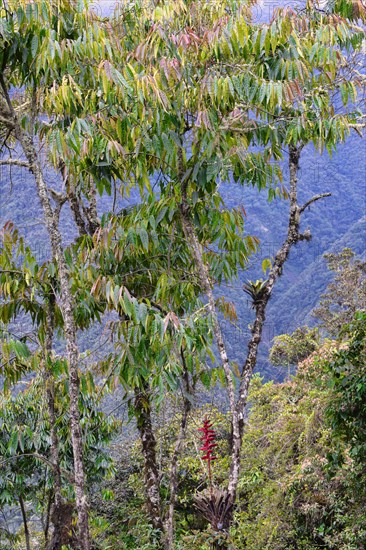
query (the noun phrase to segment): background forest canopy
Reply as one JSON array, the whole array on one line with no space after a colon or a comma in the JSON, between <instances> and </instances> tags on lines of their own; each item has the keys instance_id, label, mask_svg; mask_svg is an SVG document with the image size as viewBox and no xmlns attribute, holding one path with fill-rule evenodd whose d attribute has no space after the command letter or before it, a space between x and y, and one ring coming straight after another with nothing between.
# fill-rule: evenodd
<instances>
[{"instance_id":1,"label":"background forest canopy","mask_svg":"<svg viewBox=\"0 0 366 550\"><path fill-rule=\"evenodd\" d=\"M120 548L208 549L315 548L360 549L366 546L365 471L366 449L366 300L364 151L365 91L364 53L366 8L360 0L339 0L274 9L268 21L259 21L254 3L241 1L121 2L108 17L92 4L70 0L0 0L0 129L1 157L0 331L2 387L0 417L0 547L6 549L82 550ZM335 166L336 178L326 176L329 166Z\"/></svg>"}]
</instances>

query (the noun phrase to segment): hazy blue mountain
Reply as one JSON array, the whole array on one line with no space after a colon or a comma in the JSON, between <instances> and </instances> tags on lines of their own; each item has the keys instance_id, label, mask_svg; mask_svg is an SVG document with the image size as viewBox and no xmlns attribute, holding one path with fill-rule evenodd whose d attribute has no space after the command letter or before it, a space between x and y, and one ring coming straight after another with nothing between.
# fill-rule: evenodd
<instances>
[{"instance_id":1,"label":"hazy blue mountain","mask_svg":"<svg viewBox=\"0 0 366 550\"><path fill-rule=\"evenodd\" d=\"M275 290L269 306L263 345L259 366L260 371L268 373L268 367L266 351L274 335L293 330L304 323L312 323L311 311L317 303L320 295L325 289L330 279L323 257L326 251L336 251L348 246L352 248L359 254L363 254L366 248L366 143L357 136L351 136L330 159L327 154L321 156L311 147L304 149L300 164L301 168L299 180L300 199L304 202L318 193L331 192L333 196L313 204L303 217L303 229L310 227L313 237L311 243L301 243L292 252L281 279ZM242 204L248 214L247 231L261 237L261 257L273 257L286 234L288 202L279 200L269 205L264 194L260 195L256 190L230 185L225 188L226 203L231 206ZM248 333L248 328L252 315L246 296L242 290L242 286L239 282L231 288L223 290L226 296L238 304L239 326L243 333ZM245 343L239 331L235 331L231 329L226 331L236 358L239 362L243 359L246 350ZM256 266L241 275L241 280L263 278L259 261Z\"/></svg>"}]
</instances>

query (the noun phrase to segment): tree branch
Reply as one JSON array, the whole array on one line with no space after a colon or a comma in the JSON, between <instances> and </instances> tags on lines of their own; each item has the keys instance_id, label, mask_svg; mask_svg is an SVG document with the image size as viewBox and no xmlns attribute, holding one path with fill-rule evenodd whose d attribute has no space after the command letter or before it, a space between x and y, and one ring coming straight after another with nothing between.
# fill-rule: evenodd
<instances>
[{"instance_id":1,"label":"tree branch","mask_svg":"<svg viewBox=\"0 0 366 550\"><path fill-rule=\"evenodd\" d=\"M290 146L289 151L290 193L290 205L287 235L282 245L277 252L267 280L264 284L260 300L254 304L256 314L251 333L251 338L248 344L248 353L241 372L239 392L236 404L236 411L239 422L239 438L232 437L231 462L228 489L228 493L234 503L239 478L241 445L245 422L245 414L251 378L256 365L259 346L262 339L263 328L266 317L266 309L276 282L282 276L283 267L287 260L291 250L299 241L311 239L310 230L300 234L301 214L308 204L300 208L298 202L297 186L300 155L304 145L296 146ZM308 203L314 202L314 196Z\"/></svg>"},{"instance_id":2,"label":"tree branch","mask_svg":"<svg viewBox=\"0 0 366 550\"><path fill-rule=\"evenodd\" d=\"M32 457L41 461L52 468L53 467L53 463L48 459L42 455L41 455L37 453L23 453L21 454L15 455L11 457L9 457L0 461L0 466L4 465L10 461L19 459L23 457ZM61 468L61 471L64 476L70 483L74 483L74 479L73 475L66 471L65 469Z\"/></svg>"},{"instance_id":3,"label":"tree branch","mask_svg":"<svg viewBox=\"0 0 366 550\"><path fill-rule=\"evenodd\" d=\"M320 194L313 197L308 201L301 207L300 206L299 212L300 214L304 212L311 204L323 198L329 197L333 194L329 193L322 193L324 194Z\"/></svg>"},{"instance_id":4,"label":"tree branch","mask_svg":"<svg viewBox=\"0 0 366 550\"><path fill-rule=\"evenodd\" d=\"M0 107L0 123L1 123L7 128L12 131L15 127L14 123L6 116L4 116L4 114L7 115L1 109Z\"/></svg>"},{"instance_id":5,"label":"tree branch","mask_svg":"<svg viewBox=\"0 0 366 550\"><path fill-rule=\"evenodd\" d=\"M51 188L48 188L48 190L49 194L54 201L56 205L54 209L54 214L57 225L59 222L60 213L63 205L64 205L67 200L67 196L60 193Z\"/></svg>"},{"instance_id":6,"label":"tree branch","mask_svg":"<svg viewBox=\"0 0 366 550\"><path fill-rule=\"evenodd\" d=\"M30 166L28 162L16 159L8 158L6 159L4 159L0 160L0 166L5 165L12 166L16 166L30 168ZM0 118L1 120L1 116Z\"/></svg>"},{"instance_id":7,"label":"tree branch","mask_svg":"<svg viewBox=\"0 0 366 550\"><path fill-rule=\"evenodd\" d=\"M9 93L7 85L6 85L2 71L0 71L0 85L3 92L4 96L9 112L9 116L14 119L15 119L16 115L14 109Z\"/></svg>"}]
</instances>

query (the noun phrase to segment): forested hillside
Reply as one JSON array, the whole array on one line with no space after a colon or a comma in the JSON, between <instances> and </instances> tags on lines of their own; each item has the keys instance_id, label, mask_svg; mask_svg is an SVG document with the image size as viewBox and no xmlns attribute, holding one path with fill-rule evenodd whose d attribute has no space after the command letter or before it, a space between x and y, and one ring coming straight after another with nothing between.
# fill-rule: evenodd
<instances>
[{"instance_id":1,"label":"forested hillside","mask_svg":"<svg viewBox=\"0 0 366 550\"><path fill-rule=\"evenodd\" d=\"M365 86L364 57L366 8L359 0L295 3L282 7L235 0L145 1L93 4L71 0L0 0L0 368L0 548L6 550L86 550L129 549L194 550L326 549L358 550L366 546L365 473L366 242Z\"/></svg>"}]
</instances>

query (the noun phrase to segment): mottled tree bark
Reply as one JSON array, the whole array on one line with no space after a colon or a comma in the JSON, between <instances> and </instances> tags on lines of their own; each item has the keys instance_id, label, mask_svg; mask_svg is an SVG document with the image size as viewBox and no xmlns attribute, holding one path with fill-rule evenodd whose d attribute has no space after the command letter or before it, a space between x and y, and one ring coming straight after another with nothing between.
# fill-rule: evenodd
<instances>
[{"instance_id":1,"label":"mottled tree bark","mask_svg":"<svg viewBox=\"0 0 366 550\"><path fill-rule=\"evenodd\" d=\"M283 268L289 256L292 247L301 241L309 241L311 237L310 230L300 234L300 220L302 212L312 203L324 197L330 196L329 193L315 196L302 207L298 205L297 185L298 179L299 162L302 146L296 147L290 145L289 153L290 191L289 195L290 201L290 208L287 235L285 240L277 252L259 302L255 304L255 318L251 338L248 344L248 352L241 373L239 392L236 408L239 419L239 427L240 437L239 441L233 439L232 450L232 456L228 488L233 502L235 501L240 467L240 453L245 421L245 414L251 378L256 365L258 350L262 337L266 314L266 309L276 283L282 274Z\"/></svg>"},{"instance_id":2,"label":"mottled tree bark","mask_svg":"<svg viewBox=\"0 0 366 550\"><path fill-rule=\"evenodd\" d=\"M50 422L51 444L51 458L53 478L53 492L54 494L52 506L49 514L53 525L53 532L50 540L48 540L48 528L46 536L46 550L60 550L63 544L62 537L63 526L57 519L61 516L58 512L61 508L63 503L62 498L62 484L59 451L58 446L59 444L56 427L55 400L55 386L53 374L50 371L48 361L52 352L55 321L54 317L55 313L55 296L51 294L48 305L46 318L45 337L44 369L43 373L48 411Z\"/></svg>"},{"instance_id":3,"label":"mottled tree bark","mask_svg":"<svg viewBox=\"0 0 366 550\"><path fill-rule=\"evenodd\" d=\"M144 389L135 389L135 411L137 422L137 426L140 436L144 461L144 475L147 510L153 526L157 530L164 532L164 526L162 516L160 493L160 482L156 456L156 441L152 424L151 411L151 405L148 386L146 383Z\"/></svg>"},{"instance_id":4,"label":"mottled tree bark","mask_svg":"<svg viewBox=\"0 0 366 550\"><path fill-rule=\"evenodd\" d=\"M46 513L44 524L44 531L45 547L47 548L49 540L49 531L51 519L51 511L54 499L54 496L51 490L48 495L48 499Z\"/></svg>"},{"instance_id":5,"label":"mottled tree bark","mask_svg":"<svg viewBox=\"0 0 366 550\"><path fill-rule=\"evenodd\" d=\"M66 196L69 203L72 214L80 236L88 234L93 235L96 230L99 226L99 221L97 211L96 191L95 187L91 182L89 190L89 205L85 206L80 195L77 195L74 184L72 183L72 179L68 173L65 163L61 160L60 165L60 170L66 190Z\"/></svg>"},{"instance_id":6,"label":"mottled tree bark","mask_svg":"<svg viewBox=\"0 0 366 550\"><path fill-rule=\"evenodd\" d=\"M73 189L69 186L67 194L71 210L73 214L74 220L78 228L80 236L85 235L88 233L85 222L81 214L79 202Z\"/></svg>"},{"instance_id":7,"label":"mottled tree bark","mask_svg":"<svg viewBox=\"0 0 366 550\"><path fill-rule=\"evenodd\" d=\"M224 338L217 313L213 290L213 283L210 277L209 268L204 260L202 246L197 237L194 225L191 218L190 207L187 196L187 183L185 182L182 186L181 212L182 216L182 225L184 234L191 247L192 252L196 265L199 278L202 288L208 299L208 308L212 321L214 334L222 365L224 369L230 406L232 433L232 438L236 445L240 447L241 443L238 414L236 406L236 399L232 373ZM180 169L180 178L182 179L184 172L183 167L182 152L179 159Z\"/></svg>"},{"instance_id":8,"label":"mottled tree bark","mask_svg":"<svg viewBox=\"0 0 366 550\"><path fill-rule=\"evenodd\" d=\"M98 217L97 208L97 201L96 190L95 186L91 183L89 189L89 195L88 199L90 204L87 206L82 205L83 211L85 215L87 223L88 233L92 236L100 225L100 221Z\"/></svg>"},{"instance_id":9,"label":"mottled tree bark","mask_svg":"<svg viewBox=\"0 0 366 550\"><path fill-rule=\"evenodd\" d=\"M52 255L57 263L60 283L60 307L63 317L69 369L70 415L72 448L73 450L76 503L78 518L79 546L81 550L90 550L90 540L88 514L88 506L85 488L85 476L83 462L83 445L78 402L79 396L79 382L78 365L79 355L76 337L76 328L73 315L74 304L69 284L68 268L65 260L61 234L58 224L58 218L52 209L47 187L44 177L41 161L35 145L34 138L23 129L11 101L7 87L1 74L0 83L5 98L6 104L0 103L0 114L3 122L13 134L21 146L30 170L34 177L38 194L43 212L45 222L51 244Z\"/></svg>"},{"instance_id":10,"label":"mottled tree bark","mask_svg":"<svg viewBox=\"0 0 366 550\"><path fill-rule=\"evenodd\" d=\"M58 265L61 292L60 301L60 306L63 316L69 368L70 408L71 433L74 461L76 505L78 513L79 545L82 550L90 550L90 542L88 520L88 508L85 490L85 477L83 463L83 450L82 435L80 423L80 414L78 405L79 393L79 385L78 364L79 356L76 338L76 329L73 314L73 300L69 286L68 271L63 250L60 229L55 223L46 184L43 177L42 169L38 160L33 140L22 132L20 126L17 126L17 135L36 181L38 193L43 210L46 224L51 242L52 253Z\"/></svg>"},{"instance_id":11,"label":"mottled tree bark","mask_svg":"<svg viewBox=\"0 0 366 550\"><path fill-rule=\"evenodd\" d=\"M165 526L166 533L165 538L165 543L167 550L173 550L174 546L174 516L175 506L178 488L178 460L185 437L188 417L191 407L191 403L187 396L191 393L189 378L189 374L187 369L183 349L181 352L181 356L183 368L183 382L185 395L183 397L183 409L179 433L175 445L171 460L169 480L169 501L166 521Z\"/></svg>"}]
</instances>

